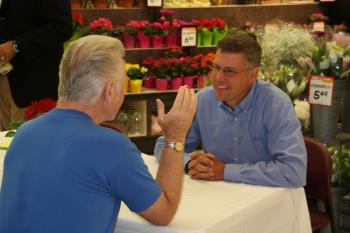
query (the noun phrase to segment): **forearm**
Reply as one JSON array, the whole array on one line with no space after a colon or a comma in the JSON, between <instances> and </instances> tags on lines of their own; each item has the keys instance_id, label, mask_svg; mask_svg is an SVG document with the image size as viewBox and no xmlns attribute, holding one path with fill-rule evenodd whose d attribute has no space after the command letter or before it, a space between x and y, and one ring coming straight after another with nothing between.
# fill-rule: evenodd
<instances>
[{"instance_id":1,"label":"forearm","mask_svg":"<svg viewBox=\"0 0 350 233\"><path fill-rule=\"evenodd\" d=\"M163 191L166 200L166 204L165 211L161 215L166 215L165 219L166 218L172 219L176 211L179 204L183 180L183 153L176 152L175 150L167 148L162 150L162 154L156 179Z\"/></svg>"},{"instance_id":2,"label":"forearm","mask_svg":"<svg viewBox=\"0 0 350 233\"><path fill-rule=\"evenodd\" d=\"M296 160L292 162L280 161L279 160L268 162L260 162L252 164L226 164L224 174L224 180L229 181L239 182L260 185L268 186L289 187L301 187L305 185L306 180L305 167L306 165L303 160Z\"/></svg>"}]
</instances>

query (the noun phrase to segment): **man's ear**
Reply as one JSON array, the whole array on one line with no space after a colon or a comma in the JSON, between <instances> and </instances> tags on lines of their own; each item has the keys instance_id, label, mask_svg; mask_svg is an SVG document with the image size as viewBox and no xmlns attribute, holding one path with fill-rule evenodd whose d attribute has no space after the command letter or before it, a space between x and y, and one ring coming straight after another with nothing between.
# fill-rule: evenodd
<instances>
[{"instance_id":1,"label":"man's ear","mask_svg":"<svg viewBox=\"0 0 350 233\"><path fill-rule=\"evenodd\" d=\"M251 71L250 69L250 73L251 77L250 78L253 84L256 80L257 80L259 72L259 68L257 66L255 69L254 67Z\"/></svg>"},{"instance_id":2,"label":"man's ear","mask_svg":"<svg viewBox=\"0 0 350 233\"><path fill-rule=\"evenodd\" d=\"M114 97L115 99L115 87L114 85L116 84L112 81L108 81L105 87L104 94L104 98L109 104L113 99Z\"/></svg>"}]
</instances>

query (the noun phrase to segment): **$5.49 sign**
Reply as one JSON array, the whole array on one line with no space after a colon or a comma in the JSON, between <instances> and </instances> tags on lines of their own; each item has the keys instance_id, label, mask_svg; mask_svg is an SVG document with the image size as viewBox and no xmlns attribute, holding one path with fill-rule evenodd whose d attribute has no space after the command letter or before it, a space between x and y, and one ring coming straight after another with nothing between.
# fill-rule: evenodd
<instances>
[{"instance_id":1,"label":"$5.49 sign","mask_svg":"<svg viewBox=\"0 0 350 233\"><path fill-rule=\"evenodd\" d=\"M334 85L334 78L332 77L318 76L312 76L310 80L309 95L309 102L310 104L314 104L326 106L332 106L333 89Z\"/></svg>"}]
</instances>

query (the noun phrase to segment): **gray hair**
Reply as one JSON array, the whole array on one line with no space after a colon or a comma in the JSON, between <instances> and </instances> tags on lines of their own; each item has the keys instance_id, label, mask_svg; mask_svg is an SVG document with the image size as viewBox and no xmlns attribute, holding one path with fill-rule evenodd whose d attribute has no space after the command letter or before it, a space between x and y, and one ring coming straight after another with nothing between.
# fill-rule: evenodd
<instances>
[{"instance_id":1,"label":"gray hair","mask_svg":"<svg viewBox=\"0 0 350 233\"><path fill-rule=\"evenodd\" d=\"M92 102L96 100L103 90L106 83L111 80L116 82L118 81L124 81L126 77L123 58L125 51L121 42L117 39L111 37L95 35L91 35L89 36L83 37L71 43L70 44L65 52L61 61L59 75L60 80L58 90L58 95L60 99L73 100L80 100L90 102ZM121 82L118 86L118 88L124 88L124 82Z\"/></svg>"},{"instance_id":2,"label":"gray hair","mask_svg":"<svg viewBox=\"0 0 350 233\"><path fill-rule=\"evenodd\" d=\"M241 53L245 56L246 62L246 66L249 68L259 67L261 61L262 51L261 47L254 36L250 34L246 33L238 33L240 34L230 35L225 37L221 40L218 43L217 48L223 53Z\"/></svg>"}]
</instances>

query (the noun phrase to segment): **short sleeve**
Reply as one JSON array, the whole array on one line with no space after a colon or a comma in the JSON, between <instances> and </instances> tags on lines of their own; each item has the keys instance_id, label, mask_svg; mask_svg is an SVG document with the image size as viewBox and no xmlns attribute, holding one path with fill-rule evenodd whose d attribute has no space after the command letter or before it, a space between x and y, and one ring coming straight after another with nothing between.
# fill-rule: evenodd
<instances>
[{"instance_id":1,"label":"short sleeve","mask_svg":"<svg viewBox=\"0 0 350 233\"><path fill-rule=\"evenodd\" d=\"M126 204L131 211L136 212L140 212L149 208L157 201L161 193L161 189L158 183L154 180L142 158L139 150L131 143L118 153L122 153L121 154L118 160L111 170L109 177L109 181L113 193L122 201Z\"/></svg>"}]
</instances>

